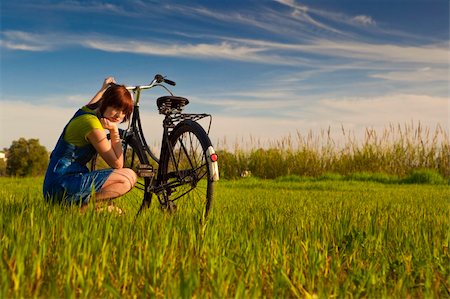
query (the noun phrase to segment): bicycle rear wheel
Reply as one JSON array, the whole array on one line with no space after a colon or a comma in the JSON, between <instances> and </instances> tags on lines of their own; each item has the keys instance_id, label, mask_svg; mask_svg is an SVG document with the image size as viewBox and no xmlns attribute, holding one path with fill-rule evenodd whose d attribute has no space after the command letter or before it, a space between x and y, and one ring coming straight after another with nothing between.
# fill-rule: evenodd
<instances>
[{"instance_id":1,"label":"bicycle rear wheel","mask_svg":"<svg viewBox=\"0 0 450 299\"><path fill-rule=\"evenodd\" d=\"M177 211L188 213L199 216L201 220L205 219L208 215L210 211L214 195L214 181L211 171L211 163L215 162L215 155L213 162L211 159L211 150L213 151L210 139L202 127L196 122L189 120L184 120L177 125L170 134L168 148L162 154L160 162L159 178L158 179L160 185L164 191L158 195L169 208L176 206Z\"/></svg>"}]
</instances>

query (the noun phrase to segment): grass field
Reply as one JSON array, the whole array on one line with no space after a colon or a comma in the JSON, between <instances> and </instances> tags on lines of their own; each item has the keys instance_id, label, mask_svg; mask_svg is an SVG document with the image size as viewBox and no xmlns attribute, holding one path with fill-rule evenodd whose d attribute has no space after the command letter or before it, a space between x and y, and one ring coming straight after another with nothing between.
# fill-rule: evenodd
<instances>
[{"instance_id":1,"label":"grass field","mask_svg":"<svg viewBox=\"0 0 450 299\"><path fill-rule=\"evenodd\" d=\"M200 226L196 219L190 219L181 214L169 215L157 210L156 203L136 220L127 203L132 194L116 201L126 211L121 217L114 213L96 212L92 207L82 215L76 207L55 206L44 203L41 194L42 178L0 178L0 207L0 298L44 297L109 297L230 298L290 297L311 298L354 297L437 298L450 297L450 189L448 184L424 185L328 180L286 179L272 180L248 179L219 182L212 214L206 226Z\"/></svg>"},{"instance_id":2,"label":"grass field","mask_svg":"<svg viewBox=\"0 0 450 299\"><path fill-rule=\"evenodd\" d=\"M239 144L246 144L244 140L231 147L223 145L230 150L219 150L221 177L230 179L238 178L244 173L250 172L256 177L271 179L282 176L293 175L313 177L319 177L329 173L344 175L349 175L362 172L377 173L403 178L420 169L432 170L449 181L450 177L450 137L447 127L438 125L434 128L425 127L419 124L391 125L382 131L366 128L364 137L359 138L355 137L354 132L343 130L341 136L333 134L329 130L318 132L310 132L306 135L301 134L274 141L267 148L263 148L255 141L242 149Z\"/></svg>"}]
</instances>

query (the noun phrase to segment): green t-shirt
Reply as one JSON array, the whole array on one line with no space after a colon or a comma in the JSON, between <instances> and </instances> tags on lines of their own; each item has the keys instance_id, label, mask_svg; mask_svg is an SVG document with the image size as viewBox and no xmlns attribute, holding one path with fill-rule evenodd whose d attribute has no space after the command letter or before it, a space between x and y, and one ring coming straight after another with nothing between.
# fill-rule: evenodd
<instances>
[{"instance_id":1,"label":"green t-shirt","mask_svg":"<svg viewBox=\"0 0 450 299\"><path fill-rule=\"evenodd\" d=\"M67 126L64 137L65 141L76 146L84 146L90 143L86 136L94 129L104 129L95 113L95 110L91 110L85 106L80 109L88 113L77 117L71 120Z\"/></svg>"}]
</instances>

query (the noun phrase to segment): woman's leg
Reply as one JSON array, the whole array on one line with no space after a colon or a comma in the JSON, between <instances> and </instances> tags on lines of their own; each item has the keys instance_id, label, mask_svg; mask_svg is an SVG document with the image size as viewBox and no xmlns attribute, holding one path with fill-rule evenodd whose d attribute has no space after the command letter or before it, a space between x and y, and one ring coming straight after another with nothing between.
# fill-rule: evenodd
<instances>
[{"instance_id":1,"label":"woman's leg","mask_svg":"<svg viewBox=\"0 0 450 299\"><path fill-rule=\"evenodd\" d=\"M100 201L105 200L112 199L123 195L132 189L136 183L137 179L137 175L132 169L128 168L123 168L119 169L114 169L112 174L108 178L100 190L96 193L95 198L96 201Z\"/></svg>"}]
</instances>

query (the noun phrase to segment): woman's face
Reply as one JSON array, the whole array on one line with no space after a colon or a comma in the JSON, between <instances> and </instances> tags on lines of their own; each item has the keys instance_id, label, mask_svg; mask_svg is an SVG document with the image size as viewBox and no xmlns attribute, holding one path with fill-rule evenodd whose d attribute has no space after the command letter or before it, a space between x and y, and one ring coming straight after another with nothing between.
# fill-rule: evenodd
<instances>
[{"instance_id":1,"label":"woman's face","mask_svg":"<svg viewBox=\"0 0 450 299\"><path fill-rule=\"evenodd\" d=\"M113 107L107 107L104 113L103 112L103 117L107 119L112 122L118 123L122 122L125 116L125 113L121 110L117 108Z\"/></svg>"}]
</instances>

